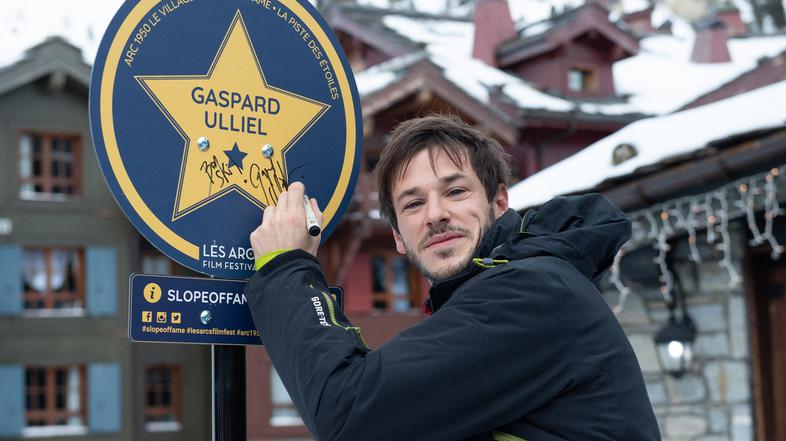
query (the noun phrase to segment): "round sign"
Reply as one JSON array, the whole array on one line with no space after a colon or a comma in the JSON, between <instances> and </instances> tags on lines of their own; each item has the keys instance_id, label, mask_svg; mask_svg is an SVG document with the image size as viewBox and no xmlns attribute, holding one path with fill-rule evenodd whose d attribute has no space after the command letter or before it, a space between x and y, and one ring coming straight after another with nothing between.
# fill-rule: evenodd
<instances>
[{"instance_id":1,"label":"round sign","mask_svg":"<svg viewBox=\"0 0 786 441\"><path fill-rule=\"evenodd\" d=\"M316 198L324 214L322 240L334 230L353 193L361 157L362 125L358 95L347 59L336 38L317 11L306 0L143 0L125 2L110 24L102 40L92 74L90 97L90 121L97 157L109 188L131 222L151 243L175 261L198 272L226 278L247 278L253 271L254 258L248 236L261 222L264 208L275 203L290 181L303 181L309 196Z\"/></svg>"}]
</instances>

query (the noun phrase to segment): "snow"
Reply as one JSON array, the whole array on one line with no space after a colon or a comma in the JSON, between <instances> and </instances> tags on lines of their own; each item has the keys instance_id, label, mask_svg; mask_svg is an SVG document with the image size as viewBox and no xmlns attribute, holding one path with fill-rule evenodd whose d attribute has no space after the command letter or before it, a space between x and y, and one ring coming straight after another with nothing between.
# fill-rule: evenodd
<instances>
[{"instance_id":1,"label":"snow","mask_svg":"<svg viewBox=\"0 0 786 441\"><path fill-rule=\"evenodd\" d=\"M755 19L753 11L752 1L751 3L749 0L734 0L733 3L736 8L740 11L740 16L743 22L748 23L753 23Z\"/></svg>"},{"instance_id":2,"label":"snow","mask_svg":"<svg viewBox=\"0 0 786 441\"><path fill-rule=\"evenodd\" d=\"M674 111L704 94L713 90L755 67L760 58L774 56L786 49L786 36L771 36L730 39L728 43L732 61L727 63L698 64L690 61L693 41L672 36L656 36L646 38L640 41L640 54L615 63L613 68L617 93L630 95L629 101L632 107L646 114L662 114ZM657 73L657 81L654 82L653 73Z\"/></svg>"},{"instance_id":3,"label":"snow","mask_svg":"<svg viewBox=\"0 0 786 441\"><path fill-rule=\"evenodd\" d=\"M92 64L94 60L100 40L111 19L122 4L122 0L103 0L99 1L85 0L38 0L36 1L3 1L0 7L0 41L4 42L0 55L0 66L7 66L21 59L27 49L41 43L49 36L60 36L83 50L83 58L86 63Z\"/></svg>"},{"instance_id":4,"label":"snow","mask_svg":"<svg viewBox=\"0 0 786 441\"><path fill-rule=\"evenodd\" d=\"M444 15L448 14L455 17L466 17L472 13L472 8L471 4L459 5L456 0L355 0L358 4L377 8L404 11L416 11L422 13L440 15Z\"/></svg>"},{"instance_id":5,"label":"snow","mask_svg":"<svg viewBox=\"0 0 786 441\"><path fill-rule=\"evenodd\" d=\"M374 69L368 69L361 72L355 76L358 92L362 97L372 94L395 82L399 77L395 74L397 73L384 70Z\"/></svg>"},{"instance_id":6,"label":"snow","mask_svg":"<svg viewBox=\"0 0 786 441\"><path fill-rule=\"evenodd\" d=\"M383 24L391 30L413 41L425 44L431 53L446 53L466 57L471 54L474 35L474 26L471 22L446 19L416 19L401 15L388 15L383 18Z\"/></svg>"},{"instance_id":7,"label":"snow","mask_svg":"<svg viewBox=\"0 0 786 441\"><path fill-rule=\"evenodd\" d=\"M626 14L641 11L647 9L650 5L649 0L621 0L619 3L620 9L623 14Z\"/></svg>"},{"instance_id":8,"label":"snow","mask_svg":"<svg viewBox=\"0 0 786 441\"><path fill-rule=\"evenodd\" d=\"M514 21L528 24L538 22L549 19L552 15L552 7L558 13L580 6L586 2L583 0L509 0L509 6L512 17Z\"/></svg>"},{"instance_id":9,"label":"snow","mask_svg":"<svg viewBox=\"0 0 786 441\"><path fill-rule=\"evenodd\" d=\"M654 9L651 16L651 21L654 28L657 29L667 21L671 22L671 30L673 36L684 40L692 41L695 36L695 33L692 26L689 21L682 18L675 14L670 8L663 4L657 4Z\"/></svg>"},{"instance_id":10,"label":"snow","mask_svg":"<svg viewBox=\"0 0 786 441\"><path fill-rule=\"evenodd\" d=\"M608 104L578 103L542 92L526 81L470 58L475 28L471 21L451 19L416 19L402 15L390 14L383 19L384 25L403 36L423 44L432 61L444 70L446 78L483 103L489 103L489 89L502 86L502 92L523 108L562 112L576 110L588 113L614 115L631 113L662 114L672 112L698 97L735 78L755 66L760 57L775 55L786 49L786 36L772 36L732 39L729 44L733 62L717 64L696 64L689 61L695 34L690 25L676 16L665 6L657 5L653 13L653 21L657 26L666 20L672 21L675 36L654 36L642 39L640 54L614 64L616 94L629 97L628 103ZM82 49L84 61L92 65L100 39L110 20L122 2L118 0L91 1L87 0L40 0L36 2L6 1L0 7L0 39L5 43L0 55L0 67L9 65L19 60L27 49L42 42L49 36L58 35ZM553 4L558 11L581 5L584 0L508 0L512 16L522 24L529 23L524 29L528 34L543 31L548 24ZM398 68L389 65L357 74L358 86L362 95L373 93L399 79ZM420 12L442 13L447 5L457 5L457 0L361 0L365 4L381 7L394 5L400 10L411 4ZM624 0L621 5L623 12L635 11L646 4L646 0ZM466 16L471 11L466 7L456 9ZM657 81L651 80L657 71Z\"/></svg>"},{"instance_id":11,"label":"snow","mask_svg":"<svg viewBox=\"0 0 786 441\"><path fill-rule=\"evenodd\" d=\"M525 27L520 30L520 35L525 38L541 34L547 31L552 25L552 21L547 19L543 21L531 24Z\"/></svg>"},{"instance_id":12,"label":"snow","mask_svg":"<svg viewBox=\"0 0 786 441\"><path fill-rule=\"evenodd\" d=\"M471 17L473 10L472 2L465 2L465 5L458 5L458 0L357 0L358 4L380 8L398 10L414 11L439 15L445 15L448 10L451 17ZM580 6L585 3L585 0L507 0L513 21L528 24L545 20L551 17L553 9L558 13ZM645 3L647 0L632 0Z\"/></svg>"},{"instance_id":13,"label":"snow","mask_svg":"<svg viewBox=\"0 0 786 441\"><path fill-rule=\"evenodd\" d=\"M655 115L673 112L702 95L728 82L756 66L760 57L776 55L786 49L786 36L770 36L730 39L729 44L732 63L698 64L690 61L695 34L689 23L670 12L667 7L658 5L653 12L654 21L658 24L670 19L675 36L654 36L641 39L639 54L617 62L613 67L617 95L628 96L627 103L607 104L577 103L542 92L529 83L504 72L489 67L471 58L474 26L471 22L448 19L418 19L401 15L388 15L383 20L385 26L405 37L424 45L432 60L444 69L446 77L469 94L485 104L489 101L489 87L504 86L504 93L524 108L564 111L576 109L586 113L612 115L636 113ZM511 10L527 5L542 6L549 3L536 0L510 1ZM550 21L546 20L522 29L527 35L543 31ZM539 16L538 9L534 7L529 16ZM564 1L559 5L570 6L570 2ZM657 73L657 81L653 81L653 73Z\"/></svg>"},{"instance_id":14,"label":"snow","mask_svg":"<svg viewBox=\"0 0 786 441\"><path fill-rule=\"evenodd\" d=\"M773 128L786 125L786 107L779 104L786 101L786 80L759 89L704 106L672 114L637 121L556 164L543 170L512 187L509 191L511 208L522 209L540 204L556 196L589 189L610 178L628 175L640 168L674 156L689 153L702 148L713 141L761 129ZM612 156L614 148L624 143L633 144L639 155L617 165L613 165Z\"/></svg>"},{"instance_id":15,"label":"snow","mask_svg":"<svg viewBox=\"0 0 786 441\"><path fill-rule=\"evenodd\" d=\"M414 41L423 43L431 61L442 69L446 78L478 101L488 104L490 100L489 88L502 86L505 94L529 108L564 112L573 110L576 106L573 102L541 92L527 82L518 77L489 66L482 62L471 57L474 28L472 23L452 20L425 20L390 14L383 19L383 23L392 30Z\"/></svg>"},{"instance_id":16,"label":"snow","mask_svg":"<svg viewBox=\"0 0 786 441\"><path fill-rule=\"evenodd\" d=\"M425 58L425 53L419 53L407 54L379 64L355 74L355 80L361 97L370 95L386 87L401 78L401 70Z\"/></svg>"},{"instance_id":17,"label":"snow","mask_svg":"<svg viewBox=\"0 0 786 441\"><path fill-rule=\"evenodd\" d=\"M442 69L446 78L471 96L483 103L490 103L489 90L495 87L502 87L503 93L524 108L561 112L566 112L578 109L590 113L601 113L613 115L637 112L636 108L628 104L580 104L542 92L528 82L516 76L489 66L482 62L471 57L474 29L473 24L465 21L430 19L419 19L398 15L388 15L382 20L386 27L412 40L423 44L431 60Z\"/></svg>"}]
</instances>

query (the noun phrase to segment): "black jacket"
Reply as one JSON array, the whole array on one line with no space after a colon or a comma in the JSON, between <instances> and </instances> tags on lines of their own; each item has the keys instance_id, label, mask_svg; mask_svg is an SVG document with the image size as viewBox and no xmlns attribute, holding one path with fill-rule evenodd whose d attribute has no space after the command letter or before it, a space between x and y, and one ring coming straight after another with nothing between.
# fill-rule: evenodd
<instances>
[{"instance_id":1,"label":"black jacket","mask_svg":"<svg viewBox=\"0 0 786 441\"><path fill-rule=\"evenodd\" d=\"M483 237L478 256L510 261L487 269L489 260L473 262L458 276L432 286L430 299L435 313L376 350L367 349L360 334L332 304L318 261L299 249L279 255L254 274L245 288L252 314L272 360L305 423L316 440L376 441L465 440L589 441L594 440L645 441L661 439L635 355L621 327L593 284L610 264L617 250L630 236L630 220L600 195L557 198L522 218L512 209L501 216Z\"/></svg>"}]
</instances>

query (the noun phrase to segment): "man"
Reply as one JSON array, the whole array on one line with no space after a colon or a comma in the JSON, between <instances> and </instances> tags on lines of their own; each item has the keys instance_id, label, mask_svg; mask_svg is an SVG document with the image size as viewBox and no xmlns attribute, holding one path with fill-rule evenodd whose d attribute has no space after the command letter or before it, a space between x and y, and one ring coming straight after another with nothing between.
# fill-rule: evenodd
<instances>
[{"instance_id":1,"label":"man","mask_svg":"<svg viewBox=\"0 0 786 441\"><path fill-rule=\"evenodd\" d=\"M556 199L522 217L508 207L506 183L510 173L506 155L497 143L456 119L434 116L407 121L396 128L377 166L380 209L391 223L397 250L407 256L432 283L429 302L434 314L373 352L366 347L359 333L334 306L315 256L319 239L309 237L304 226L303 186L295 182L279 200L278 206L266 208L262 225L250 235L259 268L246 286L249 305L269 354L306 425L316 440L378 441L455 440L540 441L563 440L656 440L661 439L636 359L624 333L594 285L631 232L628 218L600 195Z\"/></svg>"}]
</instances>

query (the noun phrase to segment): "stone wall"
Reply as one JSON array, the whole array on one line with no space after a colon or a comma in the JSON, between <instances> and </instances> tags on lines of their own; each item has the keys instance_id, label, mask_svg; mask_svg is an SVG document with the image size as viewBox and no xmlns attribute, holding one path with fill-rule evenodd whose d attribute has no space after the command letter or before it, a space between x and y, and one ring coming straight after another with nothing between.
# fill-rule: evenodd
<instances>
[{"instance_id":1,"label":"stone wall","mask_svg":"<svg viewBox=\"0 0 786 441\"><path fill-rule=\"evenodd\" d=\"M694 346L694 359L686 373L678 379L664 372L657 357L654 335L668 320L668 310L659 290L657 268L652 260L654 253L650 250L635 251L627 265L622 265L622 279L631 289L619 318L637 355L664 441L753 441L752 378L746 318L744 283L731 287L729 273L719 264L722 253L699 236L702 262L695 264L687 259L687 238L677 241L672 248L676 258L676 271L687 295L688 310L696 325L698 334ZM741 276L745 242L745 231L740 224L732 224L731 231L733 264ZM604 296L611 306L617 303L619 295L613 287L603 285Z\"/></svg>"}]
</instances>

